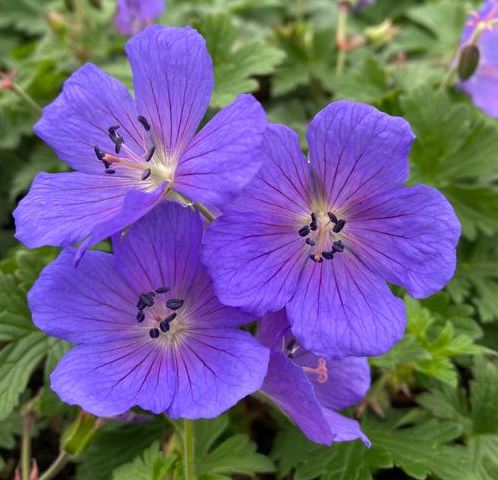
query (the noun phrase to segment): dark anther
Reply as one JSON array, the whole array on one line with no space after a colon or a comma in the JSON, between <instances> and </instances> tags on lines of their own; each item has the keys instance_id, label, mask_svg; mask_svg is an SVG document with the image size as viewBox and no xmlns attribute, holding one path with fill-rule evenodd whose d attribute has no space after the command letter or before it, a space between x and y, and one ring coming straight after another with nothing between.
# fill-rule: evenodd
<instances>
[{"instance_id":1,"label":"dark anther","mask_svg":"<svg viewBox=\"0 0 498 480\"><path fill-rule=\"evenodd\" d=\"M168 323L172 321L177 317L177 313L175 312L173 312L173 313L164 318L164 320L163 321Z\"/></svg>"},{"instance_id":2,"label":"dark anther","mask_svg":"<svg viewBox=\"0 0 498 480\"><path fill-rule=\"evenodd\" d=\"M105 152L102 150L96 145L95 144L94 149L95 153L98 159L102 161L104 160Z\"/></svg>"},{"instance_id":3,"label":"dark anther","mask_svg":"<svg viewBox=\"0 0 498 480\"><path fill-rule=\"evenodd\" d=\"M141 177L142 180L145 180L150 177L151 173L151 169L147 168L149 169L145 169Z\"/></svg>"},{"instance_id":4,"label":"dark anther","mask_svg":"<svg viewBox=\"0 0 498 480\"><path fill-rule=\"evenodd\" d=\"M316 214L313 212L312 211L311 216L312 222L316 222L317 220Z\"/></svg>"},{"instance_id":5,"label":"dark anther","mask_svg":"<svg viewBox=\"0 0 498 480\"><path fill-rule=\"evenodd\" d=\"M328 216L331 222L335 224L337 223L337 218L332 212L328 212Z\"/></svg>"},{"instance_id":6,"label":"dark anther","mask_svg":"<svg viewBox=\"0 0 498 480\"><path fill-rule=\"evenodd\" d=\"M315 246L315 241L311 240L313 239L307 238L306 240L306 244L310 245L311 246Z\"/></svg>"},{"instance_id":7,"label":"dark anther","mask_svg":"<svg viewBox=\"0 0 498 480\"><path fill-rule=\"evenodd\" d=\"M114 169L106 168L105 171L106 174L113 174L117 172Z\"/></svg>"},{"instance_id":8,"label":"dark anther","mask_svg":"<svg viewBox=\"0 0 498 480\"><path fill-rule=\"evenodd\" d=\"M145 117L141 115L140 114L137 118L138 120L142 125L145 130L148 131L150 130L150 125Z\"/></svg>"},{"instance_id":9,"label":"dark anther","mask_svg":"<svg viewBox=\"0 0 498 480\"><path fill-rule=\"evenodd\" d=\"M155 328L153 328L149 330L149 335L150 333L151 338L158 338L160 334L159 329Z\"/></svg>"},{"instance_id":10,"label":"dark anther","mask_svg":"<svg viewBox=\"0 0 498 480\"><path fill-rule=\"evenodd\" d=\"M309 257L312 260L317 263L321 263L323 262L323 258L320 257L317 261L314 254L310 254Z\"/></svg>"},{"instance_id":11,"label":"dark anther","mask_svg":"<svg viewBox=\"0 0 498 480\"><path fill-rule=\"evenodd\" d=\"M301 237L305 237L310 233L310 229L308 225L307 225L299 229L298 233Z\"/></svg>"},{"instance_id":12,"label":"dark anther","mask_svg":"<svg viewBox=\"0 0 498 480\"><path fill-rule=\"evenodd\" d=\"M344 246L343 242L340 240L333 242L332 252L343 252L345 247Z\"/></svg>"},{"instance_id":13,"label":"dark anther","mask_svg":"<svg viewBox=\"0 0 498 480\"><path fill-rule=\"evenodd\" d=\"M149 162L153 156L155 152L156 148L155 146L152 146L148 151L145 158L145 162Z\"/></svg>"},{"instance_id":14,"label":"dark anther","mask_svg":"<svg viewBox=\"0 0 498 480\"><path fill-rule=\"evenodd\" d=\"M110 127L109 126L108 131L109 135L117 134L116 133L116 132L120 127L119 125L115 125Z\"/></svg>"},{"instance_id":15,"label":"dark anther","mask_svg":"<svg viewBox=\"0 0 498 480\"><path fill-rule=\"evenodd\" d=\"M160 293L165 293L169 291L169 288L165 286L163 286L158 288L154 291L157 293L162 294Z\"/></svg>"},{"instance_id":16,"label":"dark anther","mask_svg":"<svg viewBox=\"0 0 498 480\"><path fill-rule=\"evenodd\" d=\"M143 311L141 310L139 310L136 315L136 319L138 322L142 322L145 318L145 315Z\"/></svg>"},{"instance_id":17,"label":"dark anther","mask_svg":"<svg viewBox=\"0 0 498 480\"><path fill-rule=\"evenodd\" d=\"M167 308L171 309L172 310L176 310L182 307L184 303L184 300L182 299L168 299L166 303Z\"/></svg>"},{"instance_id":18,"label":"dark anther","mask_svg":"<svg viewBox=\"0 0 498 480\"><path fill-rule=\"evenodd\" d=\"M151 293L143 293L139 296L139 300L137 304L137 306L140 310L138 303L140 303L148 307L152 306L154 304L154 300L152 295L149 294Z\"/></svg>"},{"instance_id":19,"label":"dark anther","mask_svg":"<svg viewBox=\"0 0 498 480\"><path fill-rule=\"evenodd\" d=\"M344 227L346 223L346 221L341 219L340 221L339 219L333 228L333 232L335 233L339 233Z\"/></svg>"},{"instance_id":20,"label":"dark anther","mask_svg":"<svg viewBox=\"0 0 498 480\"><path fill-rule=\"evenodd\" d=\"M115 147L115 153L118 154L119 154L121 147L124 142L124 139L120 136L116 138Z\"/></svg>"},{"instance_id":21,"label":"dark anther","mask_svg":"<svg viewBox=\"0 0 498 480\"><path fill-rule=\"evenodd\" d=\"M295 353L299 347L299 346L296 340L294 339L293 339L287 344L286 349L288 357L292 358Z\"/></svg>"},{"instance_id":22,"label":"dark anther","mask_svg":"<svg viewBox=\"0 0 498 480\"><path fill-rule=\"evenodd\" d=\"M327 260L329 260L333 259L334 255L334 252L332 251L325 251L323 252L322 253L322 257Z\"/></svg>"},{"instance_id":23,"label":"dark anther","mask_svg":"<svg viewBox=\"0 0 498 480\"><path fill-rule=\"evenodd\" d=\"M316 221L315 220L311 222L309 226L312 231L316 231L318 226Z\"/></svg>"},{"instance_id":24,"label":"dark anther","mask_svg":"<svg viewBox=\"0 0 498 480\"><path fill-rule=\"evenodd\" d=\"M167 323L164 319L163 321L161 321L159 326L160 326L161 331L165 333L169 331L170 330L170 326L168 321Z\"/></svg>"},{"instance_id":25,"label":"dark anther","mask_svg":"<svg viewBox=\"0 0 498 480\"><path fill-rule=\"evenodd\" d=\"M140 310L141 310L145 309L147 305L139 298L139 300L137 302L136 307Z\"/></svg>"}]
</instances>

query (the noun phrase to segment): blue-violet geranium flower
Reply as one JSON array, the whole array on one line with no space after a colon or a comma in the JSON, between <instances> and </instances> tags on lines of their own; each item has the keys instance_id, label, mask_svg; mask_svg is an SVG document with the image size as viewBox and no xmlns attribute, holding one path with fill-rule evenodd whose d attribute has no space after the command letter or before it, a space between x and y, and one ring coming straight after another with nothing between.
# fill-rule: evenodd
<instances>
[{"instance_id":1,"label":"blue-violet geranium flower","mask_svg":"<svg viewBox=\"0 0 498 480\"><path fill-rule=\"evenodd\" d=\"M368 447L370 443L363 433L357 421L340 414L338 410L354 405L362 400L370 385L370 370L366 358L345 358L340 360L318 357L307 351L297 343L293 336L284 310L269 314L262 318L258 334L259 340L271 350L268 373L261 391L268 396L292 419L308 438L315 442L329 445L334 442L361 439Z\"/></svg>"},{"instance_id":2,"label":"blue-violet geranium flower","mask_svg":"<svg viewBox=\"0 0 498 480\"><path fill-rule=\"evenodd\" d=\"M252 336L236 327L251 321L251 317L233 308L221 305L216 297L207 273L200 263L199 252L203 227L199 214L172 202L165 202L132 226L124 238L116 236L113 243L114 254L90 250L84 257L77 269L72 266L73 253L66 250L50 265L46 267L29 293L29 303L35 324L46 333L76 344L61 360L51 377L51 387L66 403L79 405L85 410L100 416L119 415L136 405L155 413L166 412L172 417L200 418L216 416L245 396L260 388L267 371L269 351Z\"/></svg>"},{"instance_id":3,"label":"blue-violet geranium flower","mask_svg":"<svg viewBox=\"0 0 498 480\"><path fill-rule=\"evenodd\" d=\"M123 85L92 64L85 64L67 80L59 97L45 109L34 129L36 134L53 147L57 155L78 172L37 175L29 193L20 203L14 214L16 221L16 237L30 249L45 245L65 246L82 241L79 256L90 246L125 228L154 208L168 194L174 191L193 200L216 206L232 199L259 169L262 157L259 150L263 133L267 125L265 113L259 103L250 95L242 95L218 113L196 135L196 130L207 109L213 88L213 67L203 39L194 29L151 26L128 41L126 48L134 76L135 101Z\"/></svg>"},{"instance_id":4,"label":"blue-violet geranium flower","mask_svg":"<svg viewBox=\"0 0 498 480\"><path fill-rule=\"evenodd\" d=\"M317 355L342 357L378 355L384 352L403 336L406 320L404 303L390 292L386 282L402 285L416 298L425 297L441 289L453 275L456 261L455 247L460 236L460 225L451 206L442 194L433 188L421 185L403 187L408 177L408 156L414 136L406 120L382 113L368 105L346 101L336 101L318 113L309 126L307 136L310 152L309 163L299 149L297 135L287 127L276 125L268 128L263 144L266 155L264 166L235 202L225 208L225 214L210 224L204 241L203 260L211 274L218 296L223 303L244 308L258 315L286 308L292 331L300 344Z\"/></svg>"},{"instance_id":5,"label":"blue-violet geranium flower","mask_svg":"<svg viewBox=\"0 0 498 480\"><path fill-rule=\"evenodd\" d=\"M148 26L152 24L155 19L162 15L166 8L166 4L165 0L118 0L116 13L114 19L114 24L118 31L123 35L134 35L138 33Z\"/></svg>"}]
</instances>

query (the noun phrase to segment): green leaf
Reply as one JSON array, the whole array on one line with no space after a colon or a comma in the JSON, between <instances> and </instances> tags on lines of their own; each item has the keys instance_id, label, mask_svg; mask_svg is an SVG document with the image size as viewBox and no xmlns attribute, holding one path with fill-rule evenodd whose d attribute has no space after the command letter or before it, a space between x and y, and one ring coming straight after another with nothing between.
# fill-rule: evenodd
<instances>
[{"instance_id":1,"label":"green leaf","mask_svg":"<svg viewBox=\"0 0 498 480\"><path fill-rule=\"evenodd\" d=\"M159 442L154 442L151 446L144 450L141 455L136 458L131 462L121 466L114 470L112 480L164 480L164 479L176 460L176 455L169 455L166 459L160 450Z\"/></svg>"},{"instance_id":2,"label":"green leaf","mask_svg":"<svg viewBox=\"0 0 498 480\"><path fill-rule=\"evenodd\" d=\"M220 440L221 436L228 425L228 421L224 416L213 420L199 420L195 422L196 442L199 447L196 451L196 461L198 473L205 478L217 474L221 479L224 474L229 479L231 474L238 474L253 475L257 473L271 472L275 469L273 463L268 457L256 452L256 445L248 439L245 435L239 434Z\"/></svg>"},{"instance_id":3,"label":"green leaf","mask_svg":"<svg viewBox=\"0 0 498 480\"><path fill-rule=\"evenodd\" d=\"M213 59L215 75L215 87L211 101L211 107L222 107L231 102L241 92L252 92L258 88L259 84L254 77L258 75L266 75L272 73L277 65L281 62L284 56L282 51L262 40L251 41L240 44L237 38L237 32L235 24L229 16L224 14L206 16L198 26L199 30L203 35Z\"/></svg>"},{"instance_id":4,"label":"green leaf","mask_svg":"<svg viewBox=\"0 0 498 480\"><path fill-rule=\"evenodd\" d=\"M498 367L497 363L484 360L482 357L476 358L475 366L473 370L474 375L474 379L471 383L470 393L471 392L470 398L472 409L472 417L474 424L474 432L479 434L498 433Z\"/></svg>"}]
</instances>

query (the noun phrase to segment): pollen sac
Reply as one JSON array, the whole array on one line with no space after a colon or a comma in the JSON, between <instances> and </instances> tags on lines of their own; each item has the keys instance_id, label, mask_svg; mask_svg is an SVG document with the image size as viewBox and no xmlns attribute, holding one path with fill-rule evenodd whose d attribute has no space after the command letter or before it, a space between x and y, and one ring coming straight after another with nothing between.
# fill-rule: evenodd
<instances>
[{"instance_id":1,"label":"pollen sac","mask_svg":"<svg viewBox=\"0 0 498 480\"><path fill-rule=\"evenodd\" d=\"M121 147L124 142L124 139L121 137L117 137L115 144L115 152L116 154L120 153Z\"/></svg>"},{"instance_id":2,"label":"pollen sac","mask_svg":"<svg viewBox=\"0 0 498 480\"><path fill-rule=\"evenodd\" d=\"M309 246L314 246L316 245L315 241L309 238L306 239L306 244L311 245Z\"/></svg>"},{"instance_id":3,"label":"pollen sac","mask_svg":"<svg viewBox=\"0 0 498 480\"><path fill-rule=\"evenodd\" d=\"M343 252L345 247L344 246L343 242L340 240L333 242L332 252L334 253L337 252Z\"/></svg>"},{"instance_id":4,"label":"pollen sac","mask_svg":"<svg viewBox=\"0 0 498 480\"><path fill-rule=\"evenodd\" d=\"M144 159L146 161L144 162L149 162L152 158L155 152L156 148L155 146L152 146L148 151Z\"/></svg>"},{"instance_id":5,"label":"pollen sac","mask_svg":"<svg viewBox=\"0 0 498 480\"><path fill-rule=\"evenodd\" d=\"M316 259L314 254L310 254L309 257L310 259L316 263L321 263L323 262L323 258L321 256L318 260Z\"/></svg>"},{"instance_id":6,"label":"pollen sac","mask_svg":"<svg viewBox=\"0 0 498 480\"><path fill-rule=\"evenodd\" d=\"M168 320L167 322L166 319L160 322L160 330L165 333L169 331L170 330L170 326Z\"/></svg>"},{"instance_id":7,"label":"pollen sac","mask_svg":"<svg viewBox=\"0 0 498 480\"><path fill-rule=\"evenodd\" d=\"M105 152L102 150L96 145L94 147L94 151L98 159L102 161L104 160Z\"/></svg>"},{"instance_id":8,"label":"pollen sac","mask_svg":"<svg viewBox=\"0 0 498 480\"><path fill-rule=\"evenodd\" d=\"M139 310L136 315L136 320L139 322L143 322L145 318L145 314L144 314L143 310Z\"/></svg>"},{"instance_id":9,"label":"pollen sac","mask_svg":"<svg viewBox=\"0 0 498 480\"><path fill-rule=\"evenodd\" d=\"M116 172L116 170L108 168L106 168L105 171L106 174L115 174Z\"/></svg>"},{"instance_id":10,"label":"pollen sac","mask_svg":"<svg viewBox=\"0 0 498 480\"><path fill-rule=\"evenodd\" d=\"M322 252L322 257L327 260L332 260L334 256L334 252L332 251L326 251Z\"/></svg>"},{"instance_id":11,"label":"pollen sac","mask_svg":"<svg viewBox=\"0 0 498 480\"><path fill-rule=\"evenodd\" d=\"M159 294L166 293L169 291L169 288L165 286L163 286L158 288L154 291Z\"/></svg>"},{"instance_id":12,"label":"pollen sac","mask_svg":"<svg viewBox=\"0 0 498 480\"><path fill-rule=\"evenodd\" d=\"M140 308L138 304L139 303L140 303L148 307L149 307L155 304L154 303L153 295L150 294L152 293L143 293L139 296L139 300L137 304L137 308L141 309Z\"/></svg>"},{"instance_id":13,"label":"pollen sac","mask_svg":"<svg viewBox=\"0 0 498 480\"><path fill-rule=\"evenodd\" d=\"M467 80L473 76L476 71L480 61L480 51L478 45L466 45L461 51L459 59L458 66L457 70L459 79L463 81Z\"/></svg>"},{"instance_id":14,"label":"pollen sac","mask_svg":"<svg viewBox=\"0 0 498 480\"><path fill-rule=\"evenodd\" d=\"M166 303L167 308L171 309L172 310L177 310L183 306L184 302L184 300L182 299L168 299Z\"/></svg>"},{"instance_id":15,"label":"pollen sac","mask_svg":"<svg viewBox=\"0 0 498 480\"><path fill-rule=\"evenodd\" d=\"M145 169L141 177L142 180L145 180L150 177L151 173L151 169L150 168L146 168L148 169Z\"/></svg>"},{"instance_id":16,"label":"pollen sac","mask_svg":"<svg viewBox=\"0 0 498 480\"><path fill-rule=\"evenodd\" d=\"M290 340L286 347L287 356L290 358L292 358L296 351L298 350L299 346L296 340L295 339L291 339L293 340Z\"/></svg>"},{"instance_id":17,"label":"pollen sac","mask_svg":"<svg viewBox=\"0 0 498 480\"><path fill-rule=\"evenodd\" d=\"M317 221L315 220L313 220L310 224L309 226L311 231L316 231L318 227Z\"/></svg>"},{"instance_id":18,"label":"pollen sac","mask_svg":"<svg viewBox=\"0 0 498 480\"><path fill-rule=\"evenodd\" d=\"M307 225L298 230L298 234L302 237L306 237L310 232L310 227Z\"/></svg>"},{"instance_id":19,"label":"pollen sac","mask_svg":"<svg viewBox=\"0 0 498 480\"><path fill-rule=\"evenodd\" d=\"M332 212L328 212L327 214L329 218L329 219L332 223L336 224L338 220L336 216Z\"/></svg>"},{"instance_id":20,"label":"pollen sac","mask_svg":"<svg viewBox=\"0 0 498 480\"><path fill-rule=\"evenodd\" d=\"M342 220L338 220L336 224L334 225L333 230L334 233L339 233L344 227L346 223L346 221L341 219Z\"/></svg>"},{"instance_id":21,"label":"pollen sac","mask_svg":"<svg viewBox=\"0 0 498 480\"><path fill-rule=\"evenodd\" d=\"M149 131L150 129L150 125L145 117L141 115L140 114L137 118L138 120L146 131Z\"/></svg>"},{"instance_id":22,"label":"pollen sac","mask_svg":"<svg viewBox=\"0 0 498 480\"><path fill-rule=\"evenodd\" d=\"M149 330L150 337L153 338L158 338L160 334L159 329L157 328L153 328Z\"/></svg>"}]
</instances>

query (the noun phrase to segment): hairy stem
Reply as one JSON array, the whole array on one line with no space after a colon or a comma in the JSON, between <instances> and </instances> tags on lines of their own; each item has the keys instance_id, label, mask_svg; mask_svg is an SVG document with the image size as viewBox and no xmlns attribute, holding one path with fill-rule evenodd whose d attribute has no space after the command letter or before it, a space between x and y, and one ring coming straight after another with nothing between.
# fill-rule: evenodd
<instances>
[{"instance_id":1,"label":"hairy stem","mask_svg":"<svg viewBox=\"0 0 498 480\"><path fill-rule=\"evenodd\" d=\"M184 467L184 480L196 480L195 465L195 442L194 425L192 420L184 419L184 426L183 441L184 451L183 457Z\"/></svg>"},{"instance_id":2,"label":"hairy stem","mask_svg":"<svg viewBox=\"0 0 498 480\"><path fill-rule=\"evenodd\" d=\"M29 480L30 473L31 455L31 434L32 430L33 420L32 414L28 411L23 415L22 430L21 457L22 480Z\"/></svg>"},{"instance_id":3,"label":"hairy stem","mask_svg":"<svg viewBox=\"0 0 498 480\"><path fill-rule=\"evenodd\" d=\"M23 89L18 84L14 83L12 86L11 90L23 101L31 108L37 113L41 113L42 109L38 103Z\"/></svg>"},{"instance_id":4,"label":"hairy stem","mask_svg":"<svg viewBox=\"0 0 498 480\"><path fill-rule=\"evenodd\" d=\"M347 21L349 10L349 6L343 2L339 0L339 9L337 21L336 38L336 42L338 49L338 53L336 65L336 74L339 78L343 74L346 60L346 53L347 31Z\"/></svg>"},{"instance_id":5,"label":"hairy stem","mask_svg":"<svg viewBox=\"0 0 498 480\"><path fill-rule=\"evenodd\" d=\"M39 477L39 480L49 480L55 477L64 467L68 462L71 456L67 452L61 451L58 456L45 472Z\"/></svg>"}]
</instances>

